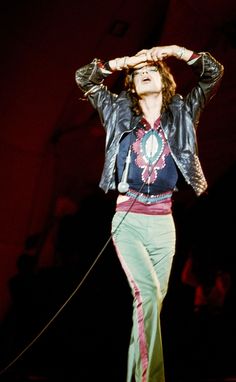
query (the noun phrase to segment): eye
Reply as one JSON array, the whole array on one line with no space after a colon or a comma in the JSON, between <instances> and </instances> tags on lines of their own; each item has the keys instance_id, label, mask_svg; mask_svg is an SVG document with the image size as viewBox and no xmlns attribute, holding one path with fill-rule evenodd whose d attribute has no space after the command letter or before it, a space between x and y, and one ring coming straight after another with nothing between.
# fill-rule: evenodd
<instances>
[{"instance_id":1,"label":"eye","mask_svg":"<svg viewBox=\"0 0 236 382\"><path fill-rule=\"evenodd\" d=\"M156 66L152 66L154 67L150 67L148 70L149 74L151 72L158 72L158 67Z\"/></svg>"}]
</instances>

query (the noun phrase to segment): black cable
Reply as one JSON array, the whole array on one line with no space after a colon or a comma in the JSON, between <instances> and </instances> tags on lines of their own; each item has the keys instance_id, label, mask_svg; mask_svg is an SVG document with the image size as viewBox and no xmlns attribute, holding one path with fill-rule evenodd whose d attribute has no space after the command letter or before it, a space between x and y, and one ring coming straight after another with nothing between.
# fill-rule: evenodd
<instances>
[{"instance_id":1,"label":"black cable","mask_svg":"<svg viewBox=\"0 0 236 382\"><path fill-rule=\"evenodd\" d=\"M85 274L80 282L63 304L52 317L43 328L34 338L16 357L4 368L0 371L0 378L12 365L16 363L16 362L41 336L58 316L70 301L80 288L96 264L107 247L113 236L127 215L130 211L134 204L138 195L142 190L145 184L145 182L143 182L143 183L129 208L126 212L117 226L110 236L97 256L88 270Z\"/></svg>"},{"instance_id":2,"label":"black cable","mask_svg":"<svg viewBox=\"0 0 236 382\"><path fill-rule=\"evenodd\" d=\"M0 376L4 374L29 348L36 342L47 329L51 324L57 317L77 292L97 262L106 248L110 241L112 237L112 235L111 234L109 238L90 267L78 285L64 303L53 316L43 328L36 336L8 365L0 371Z\"/></svg>"},{"instance_id":3,"label":"black cable","mask_svg":"<svg viewBox=\"0 0 236 382\"><path fill-rule=\"evenodd\" d=\"M124 220L127 215L131 210L138 196L141 192L143 188L146 183L146 181L144 181L141 186L133 200L130 206L113 232L111 234L101 250L84 276L80 282L63 304L52 317L43 328L34 338L16 357L4 368L0 371L0 377L14 364L15 364L20 357L36 342L58 316L70 301L80 288L98 261L108 245L116 231L117 231L121 224ZM148 178L146 179L149 179L154 169L153 166L149 169ZM153 147L153 143L152 141L152 145Z\"/></svg>"}]
</instances>

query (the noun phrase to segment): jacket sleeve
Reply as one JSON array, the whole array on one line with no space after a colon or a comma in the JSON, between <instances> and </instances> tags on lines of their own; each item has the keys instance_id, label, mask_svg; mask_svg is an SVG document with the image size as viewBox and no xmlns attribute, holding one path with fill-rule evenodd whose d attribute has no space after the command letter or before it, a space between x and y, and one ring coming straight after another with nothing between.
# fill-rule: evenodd
<instances>
[{"instance_id":1,"label":"jacket sleeve","mask_svg":"<svg viewBox=\"0 0 236 382\"><path fill-rule=\"evenodd\" d=\"M186 97L185 101L185 105L187 110L190 114L196 126L197 126L199 119L200 115L202 111L206 105L212 98L216 93L219 87L224 71L224 67L209 53L200 53L200 57L191 65L192 69L198 78L198 83Z\"/></svg>"},{"instance_id":2,"label":"jacket sleeve","mask_svg":"<svg viewBox=\"0 0 236 382\"><path fill-rule=\"evenodd\" d=\"M75 80L78 86L79 87L95 109L98 111L102 123L105 127L105 117L108 119L114 105L114 103L118 96L107 89L107 88L103 83L106 77L107 77L113 72L100 60L95 58L92 62L78 69L75 74Z\"/></svg>"},{"instance_id":3,"label":"jacket sleeve","mask_svg":"<svg viewBox=\"0 0 236 382\"><path fill-rule=\"evenodd\" d=\"M104 79L112 72L107 69L105 69L105 67L101 60L95 58L92 62L78 69L75 74L75 79L77 84L81 90L85 93L89 93L90 90L98 85L101 85L104 80Z\"/></svg>"}]
</instances>

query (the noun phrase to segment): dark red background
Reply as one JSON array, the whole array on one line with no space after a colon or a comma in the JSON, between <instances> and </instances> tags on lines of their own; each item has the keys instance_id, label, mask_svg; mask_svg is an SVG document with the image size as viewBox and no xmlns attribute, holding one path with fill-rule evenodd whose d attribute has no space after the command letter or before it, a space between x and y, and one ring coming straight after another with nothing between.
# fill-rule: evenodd
<instances>
[{"instance_id":1,"label":"dark red background","mask_svg":"<svg viewBox=\"0 0 236 382\"><path fill-rule=\"evenodd\" d=\"M80 100L81 94L75 85L75 70L96 57L107 59L136 53L139 49L166 44L176 44L198 51L209 51L225 66L225 74L220 90L203 115L198 131L200 156L210 189L219 185L224 189L225 174L235 174L236 144L235 120L236 114L236 78L235 74L236 52L236 4L234 0L210 0L156 1L150 0L140 3L136 1L76 1L72 0L30 1L23 0L6 2L0 6L0 43L1 48L0 71L0 108L0 255L0 319L4 318L11 303L8 281L17 273L16 262L23 249L26 238L30 235L44 232L53 213L58 198L67 198L75 210L82 208L85 198L98 194L103 203L105 199L99 194L98 185L103 161L104 135L97 116L88 103ZM174 72L179 92L186 93L193 82L191 70L181 63L170 58L169 63ZM223 197L218 204L217 208L229 211L235 203L234 186L229 180ZM54 265L53 251L51 239L47 236L47 243L39 259L39 267L46 268ZM122 77L114 75L109 85L119 88ZM179 197L181 203L188 202L189 196L184 193ZM228 224L231 217L229 213L219 224ZM109 232L109 222L107 222L103 232ZM94 228L91 215L91 241Z\"/></svg>"}]
</instances>

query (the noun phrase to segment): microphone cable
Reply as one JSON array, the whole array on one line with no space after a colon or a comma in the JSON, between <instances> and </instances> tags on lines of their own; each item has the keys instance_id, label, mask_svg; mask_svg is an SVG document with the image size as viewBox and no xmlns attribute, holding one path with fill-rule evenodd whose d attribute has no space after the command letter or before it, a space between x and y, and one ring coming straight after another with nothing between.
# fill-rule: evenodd
<instances>
[{"instance_id":1,"label":"microphone cable","mask_svg":"<svg viewBox=\"0 0 236 382\"><path fill-rule=\"evenodd\" d=\"M143 181L133 200L131 204L123 216L115 229L111 234L100 251L91 265L77 286L61 306L52 317L46 324L33 339L33 340L28 343L23 349L12 361L7 364L7 366L0 370L0 377L22 357L32 346L42 335L59 315L81 287L93 269L105 250L112 239L113 236L120 226L129 212L130 212L138 196L142 191L143 187L147 184L147 180L150 180L151 175L154 170L153 166L150 167L150 159L149 157L148 175L147 179ZM151 154L153 150L153 136L152 134L151 147ZM130 159L129 157L127 163L128 165L126 177L128 176L128 171ZM125 185L128 185L127 180L125 180ZM127 192L126 188L124 192ZM128 156L131 154L129 152Z\"/></svg>"},{"instance_id":2,"label":"microphone cable","mask_svg":"<svg viewBox=\"0 0 236 382\"><path fill-rule=\"evenodd\" d=\"M34 338L10 363L4 368L0 371L0 377L14 364L15 364L18 359L22 357L22 356L41 336L48 328L52 323L59 315L66 306L77 292L80 288L92 270L104 251L108 245L112 237L112 235L110 235L109 239L108 239L90 267L83 277L81 281L59 309L57 311L53 316L47 323L43 328Z\"/></svg>"},{"instance_id":3,"label":"microphone cable","mask_svg":"<svg viewBox=\"0 0 236 382\"><path fill-rule=\"evenodd\" d=\"M0 370L0 377L17 362L32 346L42 335L59 315L66 306L78 291L89 275L105 250L110 242L113 236L120 226L129 212L130 212L137 198L139 193L141 193L142 190L146 182L144 181L141 186L137 194L133 200L129 208L124 215L113 232L111 234L98 254L86 273L85 274L82 279L77 286L65 301L63 304L46 324L33 339L33 340L28 343L25 347L12 361L7 364L7 366Z\"/></svg>"}]
</instances>

